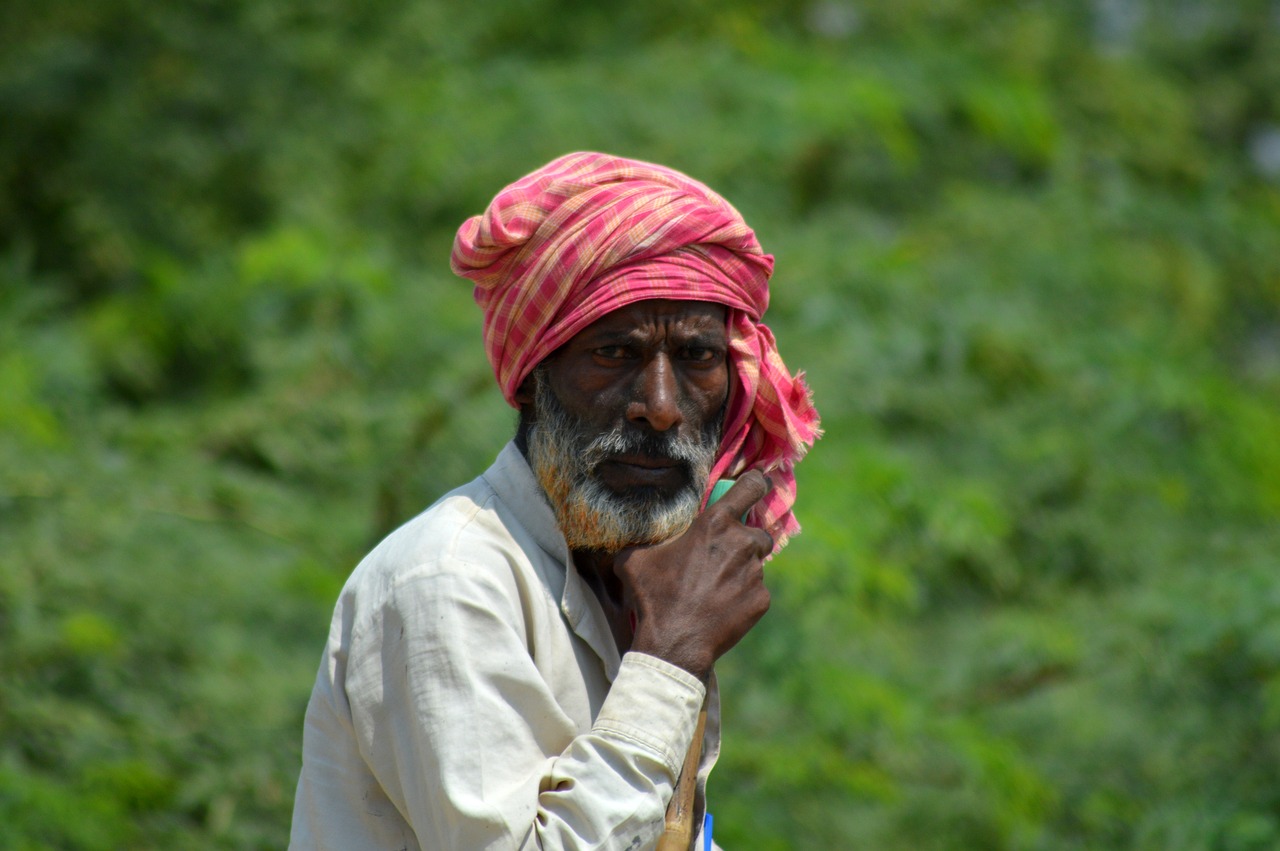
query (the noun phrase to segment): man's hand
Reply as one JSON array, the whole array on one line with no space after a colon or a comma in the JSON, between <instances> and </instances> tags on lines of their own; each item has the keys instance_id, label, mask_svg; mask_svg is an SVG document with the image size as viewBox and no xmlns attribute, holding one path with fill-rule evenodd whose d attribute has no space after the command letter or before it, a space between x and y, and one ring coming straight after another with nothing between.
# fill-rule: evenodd
<instances>
[{"instance_id":1,"label":"man's hand","mask_svg":"<svg viewBox=\"0 0 1280 851\"><path fill-rule=\"evenodd\" d=\"M614 572L624 585L624 603L637 617L631 649L661 658L706 680L715 661L732 647L760 620L770 605L770 595L763 582L763 559L771 553L774 543L766 532L745 526L739 519L772 487L768 479L758 471L749 471L717 502L707 508L681 537L656 545L623 550L614 557Z\"/></svg>"}]
</instances>

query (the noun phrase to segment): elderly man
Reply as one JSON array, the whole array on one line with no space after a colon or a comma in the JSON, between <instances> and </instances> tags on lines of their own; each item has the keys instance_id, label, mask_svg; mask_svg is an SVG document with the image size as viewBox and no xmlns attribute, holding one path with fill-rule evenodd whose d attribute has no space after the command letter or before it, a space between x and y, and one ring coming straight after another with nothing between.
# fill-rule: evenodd
<instances>
[{"instance_id":1,"label":"elderly man","mask_svg":"<svg viewBox=\"0 0 1280 851\"><path fill-rule=\"evenodd\" d=\"M761 565L795 531L793 466L818 436L817 416L801 378L788 372L762 319L772 263L736 210L707 187L671 169L587 152L562 157L506 188L457 234L453 270L475 282L475 298L484 312L484 343L503 395L520 413L517 435L482 476L446 496L384 540L355 570L340 597L305 723L303 765L294 809L292 847L300 849L653 849L705 700L708 712L695 784L694 824L701 825L706 777L719 750L719 706L712 665L753 627L769 606ZM715 481L737 479L720 502L706 506Z\"/></svg>"}]
</instances>

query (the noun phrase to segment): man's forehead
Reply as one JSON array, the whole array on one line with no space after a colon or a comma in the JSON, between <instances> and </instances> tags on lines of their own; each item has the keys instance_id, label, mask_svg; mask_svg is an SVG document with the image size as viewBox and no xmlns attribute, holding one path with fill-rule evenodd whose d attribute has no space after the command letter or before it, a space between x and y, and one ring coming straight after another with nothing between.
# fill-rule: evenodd
<instances>
[{"instance_id":1,"label":"man's forehead","mask_svg":"<svg viewBox=\"0 0 1280 851\"><path fill-rule=\"evenodd\" d=\"M726 324L727 309L724 305L712 302L663 299L651 299L638 301L609 312L586 327L580 334L623 334L661 328L699 334L723 332Z\"/></svg>"}]
</instances>

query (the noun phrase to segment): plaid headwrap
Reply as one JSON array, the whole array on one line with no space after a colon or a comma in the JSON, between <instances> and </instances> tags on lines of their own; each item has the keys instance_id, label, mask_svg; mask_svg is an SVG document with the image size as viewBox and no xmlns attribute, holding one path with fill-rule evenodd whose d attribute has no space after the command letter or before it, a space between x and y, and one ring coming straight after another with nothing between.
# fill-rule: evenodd
<instances>
[{"instance_id":1,"label":"plaid headwrap","mask_svg":"<svg viewBox=\"0 0 1280 851\"><path fill-rule=\"evenodd\" d=\"M768 305L773 256L764 254L751 229L729 203L700 182L662 166L596 153L577 153L563 156L500 191L483 214L466 220L457 233L451 257L452 271L475 282L475 299L484 312L484 346L504 396L514 407L518 387L538 364L598 318L629 304L648 299L696 300L726 305L731 391L721 444L708 484L756 468L769 475L775 487L752 511L750 522L773 535L776 552L799 527L791 512L797 490L793 468L820 434L817 415L801 373L793 378L780 357L771 330L760 321Z\"/></svg>"}]
</instances>

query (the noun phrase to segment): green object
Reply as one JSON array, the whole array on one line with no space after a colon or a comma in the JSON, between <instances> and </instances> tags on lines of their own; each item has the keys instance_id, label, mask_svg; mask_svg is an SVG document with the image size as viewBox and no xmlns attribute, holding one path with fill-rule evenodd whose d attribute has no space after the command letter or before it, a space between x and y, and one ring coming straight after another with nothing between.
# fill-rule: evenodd
<instances>
[{"instance_id":1,"label":"green object","mask_svg":"<svg viewBox=\"0 0 1280 851\"><path fill-rule=\"evenodd\" d=\"M712 489L708 502L708 506L715 503L727 493L737 481L733 479L721 479L716 482ZM744 513L741 517L742 522L746 523L748 513Z\"/></svg>"},{"instance_id":2,"label":"green object","mask_svg":"<svg viewBox=\"0 0 1280 851\"><path fill-rule=\"evenodd\" d=\"M714 504L728 492L736 482L732 479L720 479L713 487L708 501L708 505Z\"/></svg>"}]
</instances>

